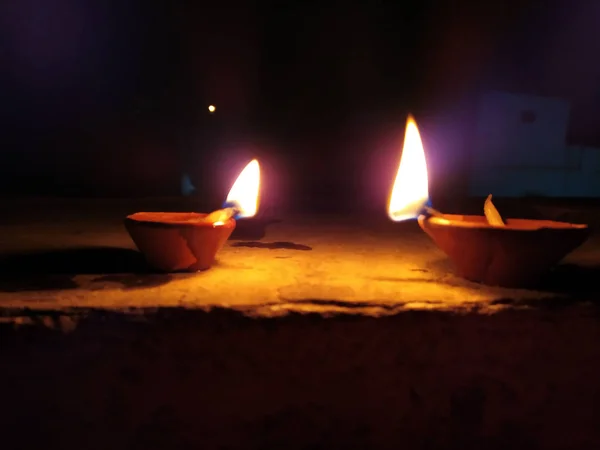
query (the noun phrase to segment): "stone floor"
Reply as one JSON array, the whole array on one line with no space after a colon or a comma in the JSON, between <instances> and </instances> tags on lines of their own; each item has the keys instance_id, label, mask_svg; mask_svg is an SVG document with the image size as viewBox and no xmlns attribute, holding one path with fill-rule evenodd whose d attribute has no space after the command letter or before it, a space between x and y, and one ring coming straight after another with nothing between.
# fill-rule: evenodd
<instances>
[{"instance_id":1,"label":"stone floor","mask_svg":"<svg viewBox=\"0 0 600 450\"><path fill-rule=\"evenodd\" d=\"M457 278L445 257L414 223L393 224L374 212L348 216L269 216L269 220L243 224L219 255L216 266L203 273L169 275L149 273L121 224L125 214L141 210L173 210L185 207L173 201L78 201L9 203L0 219L0 383L3 391L0 413L1 448L114 449L281 449L353 448L394 449L600 449L600 346L600 286L600 241L596 235L571 255L533 291L483 287ZM572 214L585 219L585 213L558 208L545 214Z\"/></svg>"}]
</instances>

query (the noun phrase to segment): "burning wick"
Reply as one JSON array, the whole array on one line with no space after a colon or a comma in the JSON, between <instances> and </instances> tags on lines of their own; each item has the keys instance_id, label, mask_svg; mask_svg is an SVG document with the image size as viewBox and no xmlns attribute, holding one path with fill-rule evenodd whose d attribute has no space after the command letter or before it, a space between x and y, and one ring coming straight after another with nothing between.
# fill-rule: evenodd
<instances>
[{"instance_id":1,"label":"burning wick","mask_svg":"<svg viewBox=\"0 0 600 450\"><path fill-rule=\"evenodd\" d=\"M258 162L255 158L247 164L238 177L230 190L222 209L216 210L204 217L203 221L214 224L212 226L222 226L229 220L233 218L239 219L253 217L256 213L258 209L259 199L260 173L260 167Z\"/></svg>"},{"instance_id":2,"label":"burning wick","mask_svg":"<svg viewBox=\"0 0 600 450\"><path fill-rule=\"evenodd\" d=\"M204 220L207 222L213 223L213 225L218 226L223 225L225 222L241 213L242 209L240 205L236 202L227 202L225 208L214 211L207 215Z\"/></svg>"},{"instance_id":3,"label":"burning wick","mask_svg":"<svg viewBox=\"0 0 600 450\"><path fill-rule=\"evenodd\" d=\"M451 219L446 215L430 207L425 205L428 201L429 196L427 166L423 145L416 122L410 114L407 122L400 162L389 200L388 207L388 214L391 219L396 222L414 218L422 214L426 216L441 219L448 223ZM484 214L489 226L494 227L504 227L505 223L492 201L491 193L484 202Z\"/></svg>"}]
</instances>

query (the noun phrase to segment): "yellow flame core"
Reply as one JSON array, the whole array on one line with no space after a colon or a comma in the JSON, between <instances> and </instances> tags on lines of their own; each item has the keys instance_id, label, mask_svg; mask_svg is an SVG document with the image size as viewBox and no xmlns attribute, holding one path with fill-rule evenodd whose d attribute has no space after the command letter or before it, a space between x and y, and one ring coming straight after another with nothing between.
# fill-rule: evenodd
<instances>
[{"instance_id":1,"label":"yellow flame core","mask_svg":"<svg viewBox=\"0 0 600 450\"><path fill-rule=\"evenodd\" d=\"M416 218L428 199L428 182L427 167L423 145L414 117L409 116L407 123L402 153L398 170L389 200L388 215L394 221L401 221Z\"/></svg>"},{"instance_id":2,"label":"yellow flame core","mask_svg":"<svg viewBox=\"0 0 600 450\"><path fill-rule=\"evenodd\" d=\"M226 202L236 202L241 210L238 218L245 218L252 217L257 213L259 201L260 177L260 165L256 159L250 162L242 171L236 180L228 194Z\"/></svg>"}]
</instances>

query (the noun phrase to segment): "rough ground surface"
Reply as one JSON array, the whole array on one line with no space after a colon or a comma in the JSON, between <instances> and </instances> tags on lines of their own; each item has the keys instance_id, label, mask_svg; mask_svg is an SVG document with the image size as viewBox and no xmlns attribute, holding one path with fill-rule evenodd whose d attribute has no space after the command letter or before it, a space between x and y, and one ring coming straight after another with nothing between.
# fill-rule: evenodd
<instances>
[{"instance_id":1,"label":"rough ground surface","mask_svg":"<svg viewBox=\"0 0 600 450\"><path fill-rule=\"evenodd\" d=\"M121 224L124 216L139 209L162 210L191 207L167 201L137 204L124 201L86 201L70 202L30 201L8 205L0 222L0 307L45 309L74 307L115 308L174 306L199 307L221 306L248 309L267 314L283 310L306 310L367 309L373 313L422 308L495 310L508 304L535 304L536 299L556 298L565 293L574 301L594 300L594 292L600 291L595 282L600 270L600 239L593 237L575 252L534 291L490 288L465 281L453 275L451 266L445 256L419 228L415 222L392 223L382 214L358 214L350 216L291 216L254 223L240 221L237 232L218 255L218 260L211 270L194 274L151 274Z\"/></svg>"},{"instance_id":2,"label":"rough ground surface","mask_svg":"<svg viewBox=\"0 0 600 450\"><path fill-rule=\"evenodd\" d=\"M600 449L600 314L597 306L600 246L594 237L533 291L486 288L454 277L446 259L413 224L391 224L378 216L324 217L287 217L264 228L248 226L220 253L218 264L207 272L189 275L149 274L120 224L124 215L137 210L184 209L173 202L140 204L108 201L10 204L0 220L0 385L3 389L0 416L1 448L114 449L337 448ZM584 213L558 208L552 214L580 215Z\"/></svg>"}]
</instances>

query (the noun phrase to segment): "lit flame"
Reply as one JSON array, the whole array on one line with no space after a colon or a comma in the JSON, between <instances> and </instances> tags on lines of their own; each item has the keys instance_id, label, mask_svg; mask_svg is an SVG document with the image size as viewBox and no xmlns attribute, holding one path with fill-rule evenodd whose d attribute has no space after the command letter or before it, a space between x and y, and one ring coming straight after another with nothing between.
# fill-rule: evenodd
<instances>
[{"instance_id":1,"label":"lit flame","mask_svg":"<svg viewBox=\"0 0 600 450\"><path fill-rule=\"evenodd\" d=\"M215 112L216 111L216 107L212 104L208 106L208 110L211 114Z\"/></svg>"},{"instance_id":2,"label":"lit flame","mask_svg":"<svg viewBox=\"0 0 600 450\"><path fill-rule=\"evenodd\" d=\"M424 150L416 122L413 117L409 115L407 123L401 159L389 201L388 214L393 221L401 221L417 217L428 200L428 184L427 167Z\"/></svg>"},{"instance_id":3,"label":"lit flame","mask_svg":"<svg viewBox=\"0 0 600 450\"><path fill-rule=\"evenodd\" d=\"M248 163L242 171L233 185L226 199L226 203L235 203L240 210L237 218L244 218L253 217L256 213L258 209L259 199L260 177L260 166L256 159Z\"/></svg>"}]
</instances>

